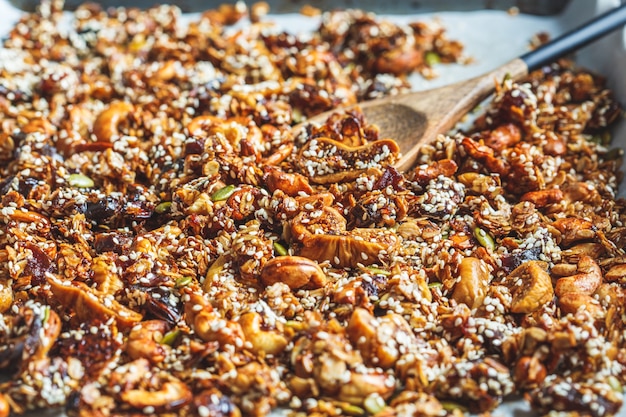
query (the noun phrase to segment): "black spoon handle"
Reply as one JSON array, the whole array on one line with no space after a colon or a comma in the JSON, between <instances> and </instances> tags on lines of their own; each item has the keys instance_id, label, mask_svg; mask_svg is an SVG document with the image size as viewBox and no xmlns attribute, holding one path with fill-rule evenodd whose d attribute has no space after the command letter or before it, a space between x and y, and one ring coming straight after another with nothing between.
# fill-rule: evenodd
<instances>
[{"instance_id":1,"label":"black spoon handle","mask_svg":"<svg viewBox=\"0 0 626 417\"><path fill-rule=\"evenodd\" d=\"M590 43L610 32L626 24L626 3L616 8L612 9L577 28L560 36L536 49L525 54L520 57L527 65L530 72Z\"/></svg>"}]
</instances>

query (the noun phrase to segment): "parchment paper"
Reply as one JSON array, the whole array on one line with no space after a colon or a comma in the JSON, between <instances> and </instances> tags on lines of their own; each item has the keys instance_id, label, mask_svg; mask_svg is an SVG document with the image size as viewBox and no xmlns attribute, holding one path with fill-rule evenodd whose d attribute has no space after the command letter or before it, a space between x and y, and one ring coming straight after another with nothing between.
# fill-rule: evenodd
<instances>
[{"instance_id":1,"label":"parchment paper","mask_svg":"<svg viewBox=\"0 0 626 417\"><path fill-rule=\"evenodd\" d=\"M466 65L441 65L436 68L440 77L429 81L414 75L411 80L415 90L424 90L479 75L504 63L527 51L528 44L532 36L540 32L546 32L553 37L575 27L594 16L619 4L619 0L573 0L561 15L549 17L522 15L513 15L505 12L488 10L465 12L442 12L434 14L380 16L396 22L408 22L418 20L439 19L446 28L449 38L461 40L465 46L465 53L473 58L473 63ZM620 30L577 53L577 59L580 64L608 76L609 86L614 89L621 103L626 105L626 30ZM273 20L292 33L304 33L313 31L319 24L318 18L307 18L300 15L288 14L271 16ZM508 401L491 414L495 417L517 417L532 416L528 405L522 400ZM22 12L13 6L6 0L0 0L0 36L5 36L12 24L18 19ZM626 120L623 120L615 130L614 145L626 149ZM626 188L623 184L620 188L620 195L626 197ZM60 417L63 413L51 412L44 415ZM622 417L626 417L626 405L618 415ZM185 15L192 20L196 15ZM32 417L43 413L32 413ZM626 164L621 168L626 171Z\"/></svg>"}]
</instances>

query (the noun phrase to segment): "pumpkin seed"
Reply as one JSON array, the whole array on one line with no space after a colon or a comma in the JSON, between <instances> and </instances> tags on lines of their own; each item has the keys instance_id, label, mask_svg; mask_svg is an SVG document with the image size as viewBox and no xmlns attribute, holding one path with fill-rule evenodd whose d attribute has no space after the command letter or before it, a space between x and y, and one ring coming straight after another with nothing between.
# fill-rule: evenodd
<instances>
[{"instance_id":1,"label":"pumpkin seed","mask_svg":"<svg viewBox=\"0 0 626 417\"><path fill-rule=\"evenodd\" d=\"M614 160L619 158L623 156L624 154L624 150L620 148L614 148L612 149L611 149L605 153L604 152L603 158L608 161L609 160Z\"/></svg>"},{"instance_id":2,"label":"pumpkin seed","mask_svg":"<svg viewBox=\"0 0 626 417\"><path fill-rule=\"evenodd\" d=\"M286 247L281 244L277 242L273 242L273 247L277 254L281 256L285 256L288 255L288 251Z\"/></svg>"},{"instance_id":3,"label":"pumpkin seed","mask_svg":"<svg viewBox=\"0 0 626 417\"><path fill-rule=\"evenodd\" d=\"M68 178L68 184L73 187L82 188L89 188L94 187L95 184L93 180L87 176L83 174L78 173L76 174L70 174Z\"/></svg>"},{"instance_id":4,"label":"pumpkin seed","mask_svg":"<svg viewBox=\"0 0 626 417\"><path fill-rule=\"evenodd\" d=\"M43 310L43 313L42 324L45 325L49 319L50 315L50 308L49 306L45 306Z\"/></svg>"},{"instance_id":5,"label":"pumpkin seed","mask_svg":"<svg viewBox=\"0 0 626 417\"><path fill-rule=\"evenodd\" d=\"M211 195L211 200L215 202L220 201L226 200L227 199L234 193L236 188L235 186L231 184L224 187L218 190Z\"/></svg>"},{"instance_id":6,"label":"pumpkin seed","mask_svg":"<svg viewBox=\"0 0 626 417\"><path fill-rule=\"evenodd\" d=\"M467 412L468 411L467 407L451 401L441 401L442 406L446 411L450 411L459 410L463 412Z\"/></svg>"},{"instance_id":7,"label":"pumpkin seed","mask_svg":"<svg viewBox=\"0 0 626 417\"><path fill-rule=\"evenodd\" d=\"M495 242L493 237L487 232L479 227L475 227L473 232L474 236L481 245L490 251L495 251Z\"/></svg>"},{"instance_id":8,"label":"pumpkin seed","mask_svg":"<svg viewBox=\"0 0 626 417\"><path fill-rule=\"evenodd\" d=\"M155 212L158 214L162 214L170 211L172 203L173 202L167 201L163 201L165 202L162 202L155 207Z\"/></svg>"},{"instance_id":9,"label":"pumpkin seed","mask_svg":"<svg viewBox=\"0 0 626 417\"><path fill-rule=\"evenodd\" d=\"M175 282L176 289L177 288L179 288L184 287L188 285L192 282L193 278L190 276L183 276L185 277L178 278Z\"/></svg>"},{"instance_id":10,"label":"pumpkin seed","mask_svg":"<svg viewBox=\"0 0 626 417\"><path fill-rule=\"evenodd\" d=\"M424 58L427 65L429 66L433 66L441 62L441 60L440 55L433 51L427 51Z\"/></svg>"},{"instance_id":11,"label":"pumpkin seed","mask_svg":"<svg viewBox=\"0 0 626 417\"><path fill-rule=\"evenodd\" d=\"M363 268L365 270L369 273L375 275L382 275L387 276L391 275L391 272L380 268L368 266Z\"/></svg>"},{"instance_id":12,"label":"pumpkin seed","mask_svg":"<svg viewBox=\"0 0 626 417\"><path fill-rule=\"evenodd\" d=\"M357 406L349 403L335 403L341 410L345 415L360 416L365 414L365 410L360 407Z\"/></svg>"},{"instance_id":13,"label":"pumpkin seed","mask_svg":"<svg viewBox=\"0 0 626 417\"><path fill-rule=\"evenodd\" d=\"M181 333L180 329L176 328L166 333L161 340L160 344L173 345L180 334Z\"/></svg>"}]
</instances>

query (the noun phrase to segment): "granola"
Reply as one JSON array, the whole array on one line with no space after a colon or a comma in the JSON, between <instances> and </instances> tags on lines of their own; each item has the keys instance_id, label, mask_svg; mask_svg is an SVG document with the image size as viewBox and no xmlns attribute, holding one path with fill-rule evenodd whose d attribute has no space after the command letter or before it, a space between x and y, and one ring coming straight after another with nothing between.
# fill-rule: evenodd
<instances>
[{"instance_id":1,"label":"granola","mask_svg":"<svg viewBox=\"0 0 626 417\"><path fill-rule=\"evenodd\" d=\"M322 13L319 30L306 39L280 31L267 19L267 5L225 5L185 24L177 7L103 9L90 3L76 9L70 30L61 32L62 3L48 1L14 27L0 55L0 370L11 378L0 384L0 416L47 408L64 408L68 416L263 416L281 408L297 415L441 416L488 412L513 396L524 396L537 413L568 412L594 416L614 415L622 407L626 370L626 254L626 203L617 197L622 152L609 148L607 129L623 112L601 78L560 60L518 83L502 80L491 103L469 131L440 138L422 149L417 167L403 174L393 167L400 151L392 138L382 138L357 109L332 115L323 125L310 124L294 138L291 127L313 115L335 107L408 90L407 74L417 71L432 77L432 61L461 61L463 48L436 23L393 24L358 10Z\"/></svg>"}]
</instances>

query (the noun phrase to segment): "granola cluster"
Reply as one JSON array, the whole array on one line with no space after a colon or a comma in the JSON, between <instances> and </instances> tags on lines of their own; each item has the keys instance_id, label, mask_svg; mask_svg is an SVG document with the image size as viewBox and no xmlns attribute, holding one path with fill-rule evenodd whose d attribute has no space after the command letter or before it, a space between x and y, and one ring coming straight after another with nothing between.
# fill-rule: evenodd
<instances>
[{"instance_id":1,"label":"granola cluster","mask_svg":"<svg viewBox=\"0 0 626 417\"><path fill-rule=\"evenodd\" d=\"M606 128L621 116L621 109L600 78L561 61L532 74L522 84L504 80L471 131L441 138L422 149L417 167L403 174L394 168L400 152L393 138L382 138L357 109L332 115L323 125L309 124L295 136L291 127L322 110L408 90L406 75L416 70L429 77L434 56L441 62L461 60L462 47L433 22L399 26L357 10L321 14L319 30L307 37L285 33L263 16L264 6L226 5L185 23L177 7L161 6L145 11L87 5L77 8L68 29L59 3L46 3L15 26L0 52L0 371L10 378L0 384L0 416L45 408L64 408L68 416L264 416L283 409L298 415L454 416L490 411L512 397L524 396L536 412L568 411L598 417L616 414L623 403L622 387L626 382L626 254L626 202L617 198L621 152L610 149Z\"/></svg>"}]
</instances>

